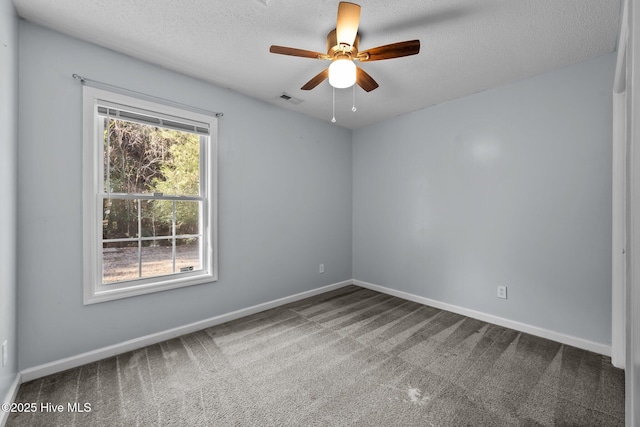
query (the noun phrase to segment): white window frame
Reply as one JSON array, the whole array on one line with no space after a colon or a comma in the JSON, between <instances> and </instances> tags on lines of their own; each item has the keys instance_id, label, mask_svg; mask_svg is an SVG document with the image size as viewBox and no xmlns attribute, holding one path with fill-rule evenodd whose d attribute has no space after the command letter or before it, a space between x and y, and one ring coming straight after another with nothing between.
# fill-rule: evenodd
<instances>
[{"instance_id":1,"label":"white window frame","mask_svg":"<svg viewBox=\"0 0 640 427\"><path fill-rule=\"evenodd\" d=\"M218 280L217 183L217 118L212 116L85 85L83 89L83 300L85 305L194 285L214 282ZM201 219L202 241L202 270L108 284L102 284L102 225L104 189L103 162L103 140L98 105L115 104L132 107L138 111L142 110L153 113L149 115L167 118L180 118L184 122L208 127L209 131L208 143L201 144L201 194L204 198Z\"/></svg>"}]
</instances>

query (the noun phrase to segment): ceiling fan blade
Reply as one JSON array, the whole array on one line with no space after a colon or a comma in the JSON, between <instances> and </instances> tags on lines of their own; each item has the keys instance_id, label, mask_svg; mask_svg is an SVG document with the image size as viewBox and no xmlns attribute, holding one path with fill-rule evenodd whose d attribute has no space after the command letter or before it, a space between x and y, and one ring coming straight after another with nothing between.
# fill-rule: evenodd
<instances>
[{"instance_id":1,"label":"ceiling fan blade","mask_svg":"<svg viewBox=\"0 0 640 427\"><path fill-rule=\"evenodd\" d=\"M292 56L308 58L317 59L326 59L327 55L319 52L312 51L294 48L286 47L282 46L272 45L269 50L272 53Z\"/></svg>"},{"instance_id":2,"label":"ceiling fan blade","mask_svg":"<svg viewBox=\"0 0 640 427\"><path fill-rule=\"evenodd\" d=\"M345 44L352 46L355 40L358 31L361 7L357 4L346 2L340 2L338 9L336 29L337 40L338 44Z\"/></svg>"},{"instance_id":3,"label":"ceiling fan blade","mask_svg":"<svg viewBox=\"0 0 640 427\"><path fill-rule=\"evenodd\" d=\"M410 41L405 41L377 47L363 51L358 53L357 59L363 62L368 61L373 61L390 59L413 55L418 54L420 50L420 40L412 40Z\"/></svg>"},{"instance_id":4,"label":"ceiling fan blade","mask_svg":"<svg viewBox=\"0 0 640 427\"><path fill-rule=\"evenodd\" d=\"M325 69L315 76L303 86L300 88L303 90L310 90L314 88L328 78L329 74L329 69L327 68Z\"/></svg>"},{"instance_id":5,"label":"ceiling fan blade","mask_svg":"<svg viewBox=\"0 0 640 427\"><path fill-rule=\"evenodd\" d=\"M379 86L377 82L367 73L360 67L356 67L356 82L361 88L367 92L369 92L375 89Z\"/></svg>"}]
</instances>

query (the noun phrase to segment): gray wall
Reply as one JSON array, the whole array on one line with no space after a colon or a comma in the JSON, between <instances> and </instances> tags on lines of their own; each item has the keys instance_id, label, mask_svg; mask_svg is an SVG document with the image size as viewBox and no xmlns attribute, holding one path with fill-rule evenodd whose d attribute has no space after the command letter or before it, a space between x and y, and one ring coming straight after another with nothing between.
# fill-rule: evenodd
<instances>
[{"instance_id":1,"label":"gray wall","mask_svg":"<svg viewBox=\"0 0 640 427\"><path fill-rule=\"evenodd\" d=\"M272 106L205 83L21 21L20 38L18 218L18 325L20 370L59 359L319 287L351 278L351 170L352 166L351 131ZM86 306L82 305L81 86L71 73L206 109L225 112L219 123L219 282ZM325 274L318 274L318 264L325 263Z\"/></svg>"},{"instance_id":2,"label":"gray wall","mask_svg":"<svg viewBox=\"0 0 640 427\"><path fill-rule=\"evenodd\" d=\"M16 312L16 292L17 288L16 273L16 220L17 177L18 117L17 113L18 105L18 19L11 0L0 0L0 207L0 224L2 224L2 235L0 239L0 258L2 262L0 268L0 343L8 340L9 362L4 368L0 367L0 402L4 402L5 397L17 375L18 367L17 363Z\"/></svg>"},{"instance_id":3,"label":"gray wall","mask_svg":"<svg viewBox=\"0 0 640 427\"><path fill-rule=\"evenodd\" d=\"M541 75L353 131L353 272L356 279L600 343L610 344L611 312L611 96L615 64L615 53ZM496 286L508 285L508 300L496 299Z\"/></svg>"}]
</instances>

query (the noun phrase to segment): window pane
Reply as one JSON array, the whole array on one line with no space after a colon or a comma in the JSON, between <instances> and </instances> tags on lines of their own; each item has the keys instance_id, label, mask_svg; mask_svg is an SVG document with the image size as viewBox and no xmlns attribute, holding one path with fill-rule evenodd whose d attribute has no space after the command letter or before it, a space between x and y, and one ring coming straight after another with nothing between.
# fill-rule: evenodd
<instances>
[{"instance_id":1,"label":"window pane","mask_svg":"<svg viewBox=\"0 0 640 427\"><path fill-rule=\"evenodd\" d=\"M117 239L122 238L137 237L138 233L138 200L103 199L103 239Z\"/></svg>"},{"instance_id":2,"label":"window pane","mask_svg":"<svg viewBox=\"0 0 640 427\"><path fill-rule=\"evenodd\" d=\"M142 237L171 236L172 232L173 206L173 202L169 200L141 200L142 222Z\"/></svg>"},{"instance_id":3,"label":"window pane","mask_svg":"<svg viewBox=\"0 0 640 427\"><path fill-rule=\"evenodd\" d=\"M158 239L160 240L144 241L142 243L142 278L159 276L173 273L173 254L172 239Z\"/></svg>"},{"instance_id":4,"label":"window pane","mask_svg":"<svg viewBox=\"0 0 640 427\"><path fill-rule=\"evenodd\" d=\"M104 186L105 192L126 193L150 193L150 185L153 179L159 176L158 161L164 157L166 149L159 140L153 138L154 128L150 126L114 119L105 119L104 164L105 179Z\"/></svg>"},{"instance_id":5,"label":"window pane","mask_svg":"<svg viewBox=\"0 0 640 427\"><path fill-rule=\"evenodd\" d=\"M155 192L172 195L185 195L196 196L200 194L199 182L200 178L200 136L184 132L162 129L162 137L171 141L169 148L168 158L163 162L161 170L162 176L155 180L153 188Z\"/></svg>"},{"instance_id":6,"label":"window pane","mask_svg":"<svg viewBox=\"0 0 640 427\"><path fill-rule=\"evenodd\" d=\"M201 250L200 246L201 240L200 238L192 238L188 239L176 239L176 268L177 272L184 271L202 270L201 257Z\"/></svg>"},{"instance_id":7,"label":"window pane","mask_svg":"<svg viewBox=\"0 0 640 427\"><path fill-rule=\"evenodd\" d=\"M199 234L199 223L201 202L197 201L176 201L176 235Z\"/></svg>"},{"instance_id":8,"label":"window pane","mask_svg":"<svg viewBox=\"0 0 640 427\"><path fill-rule=\"evenodd\" d=\"M199 195L200 161L200 135L115 119L105 119L104 160L104 192L149 194L155 192L171 195Z\"/></svg>"},{"instance_id":9,"label":"window pane","mask_svg":"<svg viewBox=\"0 0 640 427\"><path fill-rule=\"evenodd\" d=\"M133 280L138 278L138 241L132 242L112 242L103 244L103 276L102 283L107 284L129 280Z\"/></svg>"}]
</instances>

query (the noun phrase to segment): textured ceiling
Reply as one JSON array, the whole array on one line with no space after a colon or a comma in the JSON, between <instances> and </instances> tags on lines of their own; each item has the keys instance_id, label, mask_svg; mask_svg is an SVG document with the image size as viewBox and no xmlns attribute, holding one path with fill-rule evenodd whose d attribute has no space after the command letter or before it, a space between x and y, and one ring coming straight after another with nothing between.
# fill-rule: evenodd
<instances>
[{"instance_id":1,"label":"textured ceiling","mask_svg":"<svg viewBox=\"0 0 640 427\"><path fill-rule=\"evenodd\" d=\"M362 6L360 26L360 50L406 40L421 40L421 52L415 56L360 64L381 86L368 94L359 88L356 92L357 113L351 112L352 89L336 90L336 124L353 129L614 51L619 27L620 0L406 0L394 2L386 0L354 0ZM13 0L20 16L30 21L97 44L213 83L261 100L325 120L331 120L331 89L327 80L312 91L301 91L300 87L329 64L325 61L270 54L269 46L273 44L326 52L326 34L335 27L338 0L236 0L232 1L184 0ZM279 98L284 92L303 101L296 105Z\"/></svg>"}]
</instances>

